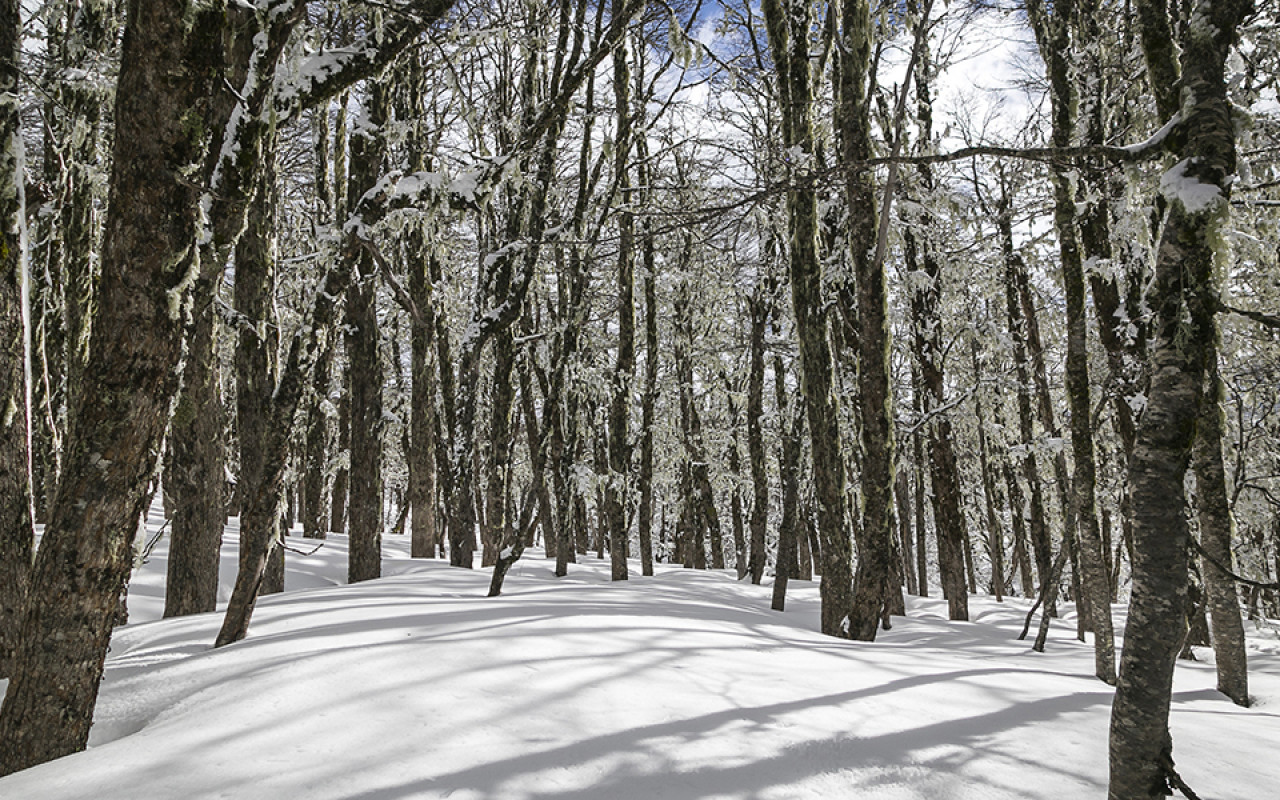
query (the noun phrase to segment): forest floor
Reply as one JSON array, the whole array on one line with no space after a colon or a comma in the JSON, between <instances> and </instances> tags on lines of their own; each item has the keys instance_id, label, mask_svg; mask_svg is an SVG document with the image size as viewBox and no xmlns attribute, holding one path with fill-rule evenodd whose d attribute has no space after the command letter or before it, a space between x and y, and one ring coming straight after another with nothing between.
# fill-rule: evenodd
<instances>
[{"instance_id":1,"label":"forest floor","mask_svg":"<svg viewBox=\"0 0 1280 800\"><path fill-rule=\"evenodd\" d=\"M588 559L559 580L537 550L513 567L502 598L485 598L489 574L409 559L407 537L387 537L382 580L345 586L346 538L334 535L310 557L288 553L287 592L261 599L247 640L219 650L211 649L220 614L161 620L166 545L162 542L134 579L129 601L132 621L113 637L89 750L0 780L3 800L194 800L208 798L387 800L448 797L453 800L874 799L1093 798L1105 797L1110 689L1092 677L1092 653L1074 638L1074 612L1068 605L1043 655L1015 639L1027 606L1023 600L971 599L971 623L948 622L941 599L909 599L909 613L870 645L818 635L817 584L794 581L785 614L769 610L770 587L737 582L731 574L659 566L655 576L611 584L607 562ZM1248 624L1253 708L1241 710L1216 691L1210 650L1177 667L1172 715L1175 760L1183 778L1205 799L1263 800L1280 792L1280 628ZM235 567L234 529L223 539L222 600L229 594Z\"/></svg>"}]
</instances>

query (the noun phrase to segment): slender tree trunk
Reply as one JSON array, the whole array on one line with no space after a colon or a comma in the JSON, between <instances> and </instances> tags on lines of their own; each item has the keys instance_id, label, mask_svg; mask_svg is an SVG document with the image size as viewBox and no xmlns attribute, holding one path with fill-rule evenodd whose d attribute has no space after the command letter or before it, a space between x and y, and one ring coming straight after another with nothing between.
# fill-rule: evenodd
<instances>
[{"instance_id":1,"label":"slender tree trunk","mask_svg":"<svg viewBox=\"0 0 1280 800\"><path fill-rule=\"evenodd\" d=\"M770 311L769 288L763 283L758 285L749 302L751 324L749 344L749 367L746 414L748 458L752 481L752 504L749 522L749 554L747 568L753 584L760 584L763 579L767 558L767 530L769 491L762 426L765 371L765 333Z\"/></svg>"},{"instance_id":2,"label":"slender tree trunk","mask_svg":"<svg viewBox=\"0 0 1280 800\"><path fill-rule=\"evenodd\" d=\"M918 596L919 588L915 555L914 534L912 529L910 507L911 509L909 479L905 471L897 471L895 487L895 499L900 538L902 571L905 578L907 593Z\"/></svg>"},{"instance_id":3,"label":"slender tree trunk","mask_svg":"<svg viewBox=\"0 0 1280 800\"><path fill-rule=\"evenodd\" d=\"M785 366L781 355L774 355L774 369L775 407L782 439L779 468L782 497L781 517L778 533L778 549L775 564L775 578L772 595L772 609L782 611L785 607L785 597L788 580L793 577L800 579L799 559L800 539L805 536L800 518L800 499L799 486L801 465L802 437L804 433L804 407L800 403L793 406L790 415Z\"/></svg>"},{"instance_id":4,"label":"slender tree trunk","mask_svg":"<svg viewBox=\"0 0 1280 800\"><path fill-rule=\"evenodd\" d=\"M325 503L326 463L329 441L328 429L329 415L325 410L332 408L329 398L331 351L327 348L316 365L307 415L305 434L303 480L303 528L305 538L326 539L328 518Z\"/></svg>"},{"instance_id":5,"label":"slender tree trunk","mask_svg":"<svg viewBox=\"0 0 1280 800\"><path fill-rule=\"evenodd\" d=\"M1059 242L1067 316L1067 347L1066 370L1067 393L1071 414L1071 436L1074 471L1070 485L1076 527L1065 532L1077 544L1082 601L1087 601L1089 618L1095 637L1095 676L1109 684L1115 683L1115 648L1109 599L1110 594L1097 520L1096 495L1096 471L1092 424L1092 409L1089 385L1085 278L1076 225L1076 199L1071 179L1064 168L1054 170L1055 224ZM1070 25L1073 1L1055 3L1050 14L1040 0L1028 0L1027 9L1048 69L1052 107L1052 138L1055 146L1065 148L1071 146L1076 120L1077 93L1072 82Z\"/></svg>"},{"instance_id":6,"label":"slender tree trunk","mask_svg":"<svg viewBox=\"0 0 1280 800\"><path fill-rule=\"evenodd\" d=\"M634 216L631 210L632 196L629 161L632 146L630 82L627 48L625 41L612 53L614 94L617 120L614 141L614 164L622 206L618 209L617 302L618 326L617 353L613 376L613 391L608 414L609 438L609 472L605 487L605 512L609 529L612 580L628 579L627 559L629 533L626 516L625 500L630 476L631 448L629 427L632 387L635 365L634 260ZM615 15L621 11L624 0L612 0Z\"/></svg>"},{"instance_id":7,"label":"slender tree trunk","mask_svg":"<svg viewBox=\"0 0 1280 800\"><path fill-rule=\"evenodd\" d=\"M1015 372L1018 383L1018 412L1020 439L1025 452L1022 458L1022 471L1030 493L1027 518L1030 541L1040 585L1045 586L1051 571L1052 553L1044 508L1043 491L1035 449L1034 418L1031 396L1033 390L1028 355L1028 322L1024 315L1019 289L1026 280L1024 263L1013 247L1011 211L1007 194L1002 195L997 221L1005 266L1005 288L1009 330L1013 345Z\"/></svg>"},{"instance_id":8,"label":"slender tree trunk","mask_svg":"<svg viewBox=\"0 0 1280 800\"><path fill-rule=\"evenodd\" d=\"M643 254L643 290L645 302L645 355L644 386L641 404L641 428L639 484L640 504L638 517L639 541L642 575L653 576L653 490L655 409L658 392L659 343L658 338L658 316L654 243L648 220L642 222ZM647 148L638 142L638 153L643 163L647 156ZM647 185L647 171L642 167L640 181Z\"/></svg>"},{"instance_id":9,"label":"slender tree trunk","mask_svg":"<svg viewBox=\"0 0 1280 800\"><path fill-rule=\"evenodd\" d=\"M217 318L212 302L193 311L195 317L188 334L182 387L170 422L165 467L166 488L174 502L166 580L164 616L169 617L214 611L217 599L219 553L225 518L224 484L225 474L222 439L222 411L218 377L217 340ZM199 293L215 296L212 290Z\"/></svg>"},{"instance_id":10,"label":"slender tree trunk","mask_svg":"<svg viewBox=\"0 0 1280 800\"><path fill-rule=\"evenodd\" d=\"M1196 474L1196 495L1202 546L1207 556L1202 559L1202 569L1212 625L1212 644L1214 649L1218 689L1240 706L1249 706L1247 664L1244 631L1235 581L1226 571L1234 568L1231 544L1235 527L1227 492L1222 446L1224 424L1221 407L1223 388L1218 369L1216 347L1206 345L1207 370L1206 391L1199 419L1193 457Z\"/></svg>"},{"instance_id":11,"label":"slender tree trunk","mask_svg":"<svg viewBox=\"0 0 1280 800\"><path fill-rule=\"evenodd\" d=\"M383 371L379 355L379 329L377 315L376 267L372 255L361 249L356 267L359 276L348 292L346 349L350 374L351 429L350 433L349 524L348 583L378 578L381 573L382 497L383 492L381 435L383 410L382 397ZM362 123L351 137L351 173L348 188L348 206L354 209L362 197L380 178L386 151L386 144L382 128L388 121L388 90L380 80L369 87Z\"/></svg>"},{"instance_id":12,"label":"slender tree trunk","mask_svg":"<svg viewBox=\"0 0 1280 800\"><path fill-rule=\"evenodd\" d=\"M982 481L987 532L986 542L991 565L991 580L992 590L998 602L1003 602L1005 576L1003 531L997 510L999 499L993 467L990 463L986 431L987 425L979 392L974 392L975 414L979 439L979 467ZM975 381L980 381L981 373L978 344L975 337L971 342L971 354Z\"/></svg>"}]
</instances>

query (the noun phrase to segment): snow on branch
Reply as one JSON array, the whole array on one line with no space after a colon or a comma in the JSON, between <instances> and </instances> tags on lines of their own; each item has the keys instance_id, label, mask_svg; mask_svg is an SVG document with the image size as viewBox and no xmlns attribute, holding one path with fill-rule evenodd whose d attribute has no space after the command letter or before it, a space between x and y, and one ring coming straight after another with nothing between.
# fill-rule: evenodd
<instances>
[{"instance_id":1,"label":"snow on branch","mask_svg":"<svg viewBox=\"0 0 1280 800\"><path fill-rule=\"evenodd\" d=\"M360 80L378 75L426 29L443 18L453 6L456 0L403 0L387 4L389 19L377 30L368 33L353 45L329 50L309 56L293 70L278 68L275 77L275 108L282 122L290 119L302 110L324 102Z\"/></svg>"}]
</instances>

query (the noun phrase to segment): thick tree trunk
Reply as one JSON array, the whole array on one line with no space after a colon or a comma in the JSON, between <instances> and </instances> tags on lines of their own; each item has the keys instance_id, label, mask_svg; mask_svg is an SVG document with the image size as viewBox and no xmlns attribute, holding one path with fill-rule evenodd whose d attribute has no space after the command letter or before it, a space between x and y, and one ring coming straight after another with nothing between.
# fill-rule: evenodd
<instances>
[{"instance_id":1,"label":"thick tree trunk","mask_svg":"<svg viewBox=\"0 0 1280 800\"><path fill-rule=\"evenodd\" d=\"M1236 169L1234 113L1227 96L1224 64L1251 2L1201 2L1191 13L1204 23L1189 26L1181 44L1183 130L1175 151L1180 160L1165 177L1165 186L1195 186L1196 192L1168 191L1169 211L1156 254L1155 281L1150 293L1152 317L1151 387L1130 465L1134 539L1133 592L1110 733L1110 798L1117 800L1166 795L1173 748L1168 723L1174 665L1185 625L1189 533L1185 514L1184 481L1204 401L1205 380L1216 337L1215 245L1227 223L1230 180ZM1138 5L1149 68L1154 85L1161 72L1178 68L1165 50L1170 29L1164 9L1142 0ZM1160 110L1172 116L1175 104L1166 100Z\"/></svg>"},{"instance_id":2,"label":"thick tree trunk","mask_svg":"<svg viewBox=\"0 0 1280 800\"><path fill-rule=\"evenodd\" d=\"M214 94L210 69L190 70L189 65L209 63L210 55L191 43L208 41L202 34L218 30L221 18L216 8L185 15L185 3L134 3L129 6L115 110L116 132L97 308L85 372L71 412L64 468L31 579L33 601L25 605L19 646L0 718L0 776L82 749L86 742L118 599L131 565L131 548L172 401L178 389L184 281L196 265L189 258L197 235L197 184L185 177L200 168L206 144L194 135L190 120Z\"/></svg>"},{"instance_id":3,"label":"thick tree trunk","mask_svg":"<svg viewBox=\"0 0 1280 800\"><path fill-rule=\"evenodd\" d=\"M26 262L24 181L18 78L18 68L22 31L19 0L1 0L0 5L0 96L7 99L0 107L0 679L9 677L19 642L19 631L34 547L30 445L29 339L24 318L28 309L29 274Z\"/></svg>"},{"instance_id":4,"label":"thick tree trunk","mask_svg":"<svg viewBox=\"0 0 1280 800\"><path fill-rule=\"evenodd\" d=\"M1249 706L1245 637L1235 581L1226 570L1233 570L1232 540L1235 527L1227 492L1222 446L1224 424L1221 407L1223 387L1218 371L1216 346L1206 346L1207 371L1206 392L1199 419L1193 456L1196 478L1196 495L1202 547L1206 556L1201 563L1211 620L1212 644L1214 649L1218 689L1240 706Z\"/></svg>"},{"instance_id":5,"label":"thick tree trunk","mask_svg":"<svg viewBox=\"0 0 1280 800\"><path fill-rule=\"evenodd\" d=\"M350 374L351 421L348 516L349 532L348 583L378 578L381 572L382 497L383 491L381 434L383 422L382 388L383 372L379 354L376 268L372 255L361 248L356 267L359 277L348 292L346 349ZM380 80L370 86L362 124L351 136L350 177L348 188L348 206L355 209L362 196L380 179L387 146L382 129L388 119L388 90Z\"/></svg>"}]
</instances>

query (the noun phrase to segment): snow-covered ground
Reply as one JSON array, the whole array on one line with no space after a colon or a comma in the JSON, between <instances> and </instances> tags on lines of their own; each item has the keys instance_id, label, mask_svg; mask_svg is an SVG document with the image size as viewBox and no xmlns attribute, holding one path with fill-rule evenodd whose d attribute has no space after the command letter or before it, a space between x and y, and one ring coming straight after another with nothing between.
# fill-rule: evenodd
<instances>
[{"instance_id":1,"label":"snow-covered ground","mask_svg":"<svg viewBox=\"0 0 1280 800\"><path fill-rule=\"evenodd\" d=\"M489 572L408 559L406 539L387 539L383 579L345 587L346 537L334 536L313 556L288 555L287 593L261 599L248 640L216 651L211 648L220 615L160 620L166 545L162 543L135 579L129 600L133 621L114 636L89 750L0 780L3 800L262 798L273 800L519 799L558 798L587 800L860 798L1091 798L1105 796L1110 689L1091 677L1092 652L1073 638L1073 617L1055 625L1046 655L1015 639L1025 604L973 598L971 623L951 623L940 599L910 600L909 615L871 645L820 636L816 584L796 582L785 614L769 610L769 589L736 582L731 574L659 566L657 576L611 584L607 562L585 561L560 580L536 550L514 567L502 598L485 598ZM1202 797L1247 800L1280 797L1280 641L1275 630L1250 631L1253 709L1239 709L1215 691L1211 652L1178 667L1172 720L1178 769ZM222 600L229 594L234 568L234 536L224 544Z\"/></svg>"}]
</instances>

